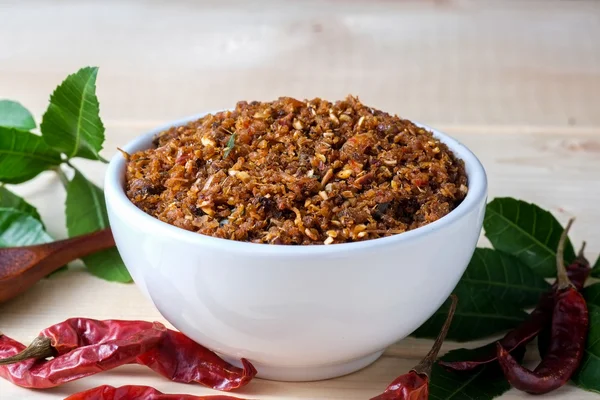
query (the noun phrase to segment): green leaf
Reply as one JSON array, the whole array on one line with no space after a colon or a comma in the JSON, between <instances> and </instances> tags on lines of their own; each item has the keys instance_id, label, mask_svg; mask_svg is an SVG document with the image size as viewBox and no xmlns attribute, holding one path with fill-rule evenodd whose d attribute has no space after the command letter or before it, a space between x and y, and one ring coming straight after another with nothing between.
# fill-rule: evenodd
<instances>
[{"instance_id":1,"label":"green leaf","mask_svg":"<svg viewBox=\"0 0 600 400\"><path fill-rule=\"evenodd\" d=\"M121 258L116 248L112 248L107 250L87 256L83 260L86 266L90 271L93 274L108 281L127 283L132 282L132 279Z\"/></svg>"},{"instance_id":2,"label":"green leaf","mask_svg":"<svg viewBox=\"0 0 600 400\"><path fill-rule=\"evenodd\" d=\"M109 227L108 219L103 191L88 180L77 170L74 177L67 186L66 212L67 231L70 237L78 236L100 230ZM83 258L84 263L91 273L106 280L121 282L131 282L131 277L115 247Z\"/></svg>"},{"instance_id":3,"label":"green leaf","mask_svg":"<svg viewBox=\"0 0 600 400\"><path fill-rule=\"evenodd\" d=\"M518 307L525 308L536 305L543 292L547 291L550 286L545 280L523 264L516 258L504 253L490 249L477 248L461 280L461 284L467 284L475 289L486 291L490 297L494 298L498 301L509 302Z\"/></svg>"},{"instance_id":4,"label":"green leaf","mask_svg":"<svg viewBox=\"0 0 600 400\"><path fill-rule=\"evenodd\" d=\"M600 256L599 256L596 261L591 272L591 276L596 278L600 278Z\"/></svg>"},{"instance_id":5,"label":"green leaf","mask_svg":"<svg viewBox=\"0 0 600 400\"><path fill-rule=\"evenodd\" d=\"M588 291L586 288L586 300L588 301L589 323L589 330L585 352L579 369L572 378L573 383L584 390L600 393L600 304L599 299L596 295L593 299L588 298ZM598 284L592 286L598 286Z\"/></svg>"},{"instance_id":6,"label":"green leaf","mask_svg":"<svg viewBox=\"0 0 600 400\"><path fill-rule=\"evenodd\" d=\"M225 149L223 157L224 159L227 158L234 147L235 145L236 134L234 133L232 133L228 141L227 146Z\"/></svg>"},{"instance_id":7,"label":"green leaf","mask_svg":"<svg viewBox=\"0 0 600 400\"><path fill-rule=\"evenodd\" d=\"M16 128L27 131L34 129L36 125L35 121L31 113L19 103L11 100L0 100L0 126Z\"/></svg>"},{"instance_id":8,"label":"green leaf","mask_svg":"<svg viewBox=\"0 0 600 400\"><path fill-rule=\"evenodd\" d=\"M40 136L12 128L0 127L0 182L9 183L21 183L33 178L43 171L47 170L61 163L61 159L60 154L47 146Z\"/></svg>"},{"instance_id":9,"label":"green leaf","mask_svg":"<svg viewBox=\"0 0 600 400\"><path fill-rule=\"evenodd\" d=\"M8 208L0 208L0 247L26 246L27 245L50 242L52 239L45 231L43 226L40 221L21 211Z\"/></svg>"},{"instance_id":10,"label":"green leaf","mask_svg":"<svg viewBox=\"0 0 600 400\"><path fill-rule=\"evenodd\" d=\"M482 367L468 373L457 373L446 369L440 366L436 363L433 367L431 377L429 398L433 400L459 400L468 399L487 400L496 398L509 390L510 386L497 364L493 363ZM458 349L445 354L441 359L447 361L466 359L473 357L477 352L477 350Z\"/></svg>"},{"instance_id":11,"label":"green leaf","mask_svg":"<svg viewBox=\"0 0 600 400\"><path fill-rule=\"evenodd\" d=\"M509 302L497 299L489 295L486 290L475 288L460 281L454 291L459 300L453 322L447 335L447 339L461 342L480 339L511 329L523 321L528 315L523 311ZM411 335L416 337L431 338L437 337L446 318L450 302L448 299L430 318Z\"/></svg>"},{"instance_id":12,"label":"green leaf","mask_svg":"<svg viewBox=\"0 0 600 400\"><path fill-rule=\"evenodd\" d=\"M517 259L507 254L495 250L478 248L475 252L455 291L459 299L456 314L448 335L448 340L467 341L482 338L503 332L515 326L525 318L526 314L522 309L537 304L541 294L549 288L549 284ZM448 301L412 335L418 337L435 338L444 322L449 303Z\"/></svg>"},{"instance_id":13,"label":"green leaf","mask_svg":"<svg viewBox=\"0 0 600 400\"><path fill-rule=\"evenodd\" d=\"M556 250L563 228L550 212L544 210L533 204L510 198L496 198L487 205L484 223L485 234L495 248L514 256L541 276L556 277ZM565 248L565 258L568 263L576 257L571 243L568 239Z\"/></svg>"},{"instance_id":14,"label":"green leaf","mask_svg":"<svg viewBox=\"0 0 600 400\"><path fill-rule=\"evenodd\" d=\"M38 220L41 221L41 218L36 208L24 200L24 199L2 186L0 186L0 208L9 208L24 212L24 213L29 215Z\"/></svg>"},{"instance_id":15,"label":"green leaf","mask_svg":"<svg viewBox=\"0 0 600 400\"><path fill-rule=\"evenodd\" d=\"M104 140L104 127L99 115L99 104L95 92L95 84L98 68L94 67L81 68L77 73L68 76L55 90L50 99L50 103L41 123L42 136L48 145L65 154L68 158L77 157L103 160L99 154Z\"/></svg>"},{"instance_id":16,"label":"green leaf","mask_svg":"<svg viewBox=\"0 0 600 400\"><path fill-rule=\"evenodd\" d=\"M583 293L586 300L588 304L593 304L597 306L600 306L600 283L597 283L584 288Z\"/></svg>"}]
</instances>

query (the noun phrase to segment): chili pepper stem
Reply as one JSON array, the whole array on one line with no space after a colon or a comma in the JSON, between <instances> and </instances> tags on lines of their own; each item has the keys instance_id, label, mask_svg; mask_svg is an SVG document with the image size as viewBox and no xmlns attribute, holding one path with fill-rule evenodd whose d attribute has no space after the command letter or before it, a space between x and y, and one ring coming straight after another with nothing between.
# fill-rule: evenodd
<instances>
[{"instance_id":1,"label":"chili pepper stem","mask_svg":"<svg viewBox=\"0 0 600 400\"><path fill-rule=\"evenodd\" d=\"M584 256L584 252L586 245L586 241L584 241L583 240L582 245L577 255L578 258L583 258Z\"/></svg>"},{"instance_id":2,"label":"chili pepper stem","mask_svg":"<svg viewBox=\"0 0 600 400\"><path fill-rule=\"evenodd\" d=\"M54 357L56 353L51 344L51 339L46 337L36 337L30 345L21 352L13 356L2 359L0 359L0 365L6 365L24 361L30 359L46 359L44 358Z\"/></svg>"},{"instance_id":3,"label":"chili pepper stem","mask_svg":"<svg viewBox=\"0 0 600 400\"><path fill-rule=\"evenodd\" d=\"M559 241L556 255L557 269L557 284L559 290L565 289L569 287L574 287L568 276L567 273L564 261L564 249L566 241L568 237L568 233L574 221L574 218L571 218L568 222L565 228L562 233Z\"/></svg>"},{"instance_id":4,"label":"chili pepper stem","mask_svg":"<svg viewBox=\"0 0 600 400\"><path fill-rule=\"evenodd\" d=\"M419 364L415 366L412 370L418 374L422 374L428 376L431 374L432 368L441 347L449 330L457 305L457 296L453 294L451 296L451 303L446 320L442 328L431 349Z\"/></svg>"}]
</instances>

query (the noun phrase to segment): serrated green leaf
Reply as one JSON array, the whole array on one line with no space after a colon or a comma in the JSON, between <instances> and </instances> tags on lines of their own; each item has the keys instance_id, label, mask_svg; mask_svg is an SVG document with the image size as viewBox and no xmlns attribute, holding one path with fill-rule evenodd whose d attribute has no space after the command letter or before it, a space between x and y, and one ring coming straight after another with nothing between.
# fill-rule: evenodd
<instances>
[{"instance_id":1,"label":"serrated green leaf","mask_svg":"<svg viewBox=\"0 0 600 400\"><path fill-rule=\"evenodd\" d=\"M572 378L573 383L584 390L600 393L600 305L598 297L588 298L589 291L586 288L586 299L588 303L589 327L587 342L585 352L579 369ZM592 286L598 286L600 284L596 284ZM596 288L593 292L598 292Z\"/></svg>"},{"instance_id":2,"label":"serrated green leaf","mask_svg":"<svg viewBox=\"0 0 600 400\"><path fill-rule=\"evenodd\" d=\"M99 154L104 140L104 127L99 115L99 104L95 92L96 88L95 84L98 68L94 67L81 68L77 73L68 76L55 90L51 97L49 106L43 117L41 125L42 136L49 146L67 155L68 158L77 157L103 160Z\"/></svg>"},{"instance_id":3,"label":"serrated green leaf","mask_svg":"<svg viewBox=\"0 0 600 400\"><path fill-rule=\"evenodd\" d=\"M489 400L497 397L510 390L510 385L506 380L502 372L496 363L486 365L468 373L457 373L446 369L440 366L436 363L433 367L430 382L429 398L433 400L461 400L466 399ZM477 350L457 349L446 354L441 359L447 361L469 359L477 355Z\"/></svg>"},{"instance_id":4,"label":"serrated green leaf","mask_svg":"<svg viewBox=\"0 0 600 400\"><path fill-rule=\"evenodd\" d=\"M0 182L17 184L15 183L21 183L33 178L42 172L60 164L61 160L60 154L47 146L40 136L28 132L20 131L14 128L0 127Z\"/></svg>"},{"instance_id":5,"label":"serrated green leaf","mask_svg":"<svg viewBox=\"0 0 600 400\"><path fill-rule=\"evenodd\" d=\"M41 218L36 208L27 202L21 197L12 192L6 188L0 185L0 208L9 208L17 210L25 213L40 221L41 223Z\"/></svg>"},{"instance_id":6,"label":"serrated green leaf","mask_svg":"<svg viewBox=\"0 0 600 400\"><path fill-rule=\"evenodd\" d=\"M36 125L35 121L31 113L19 103L11 100L0 100L0 126L16 128L27 131L34 129Z\"/></svg>"},{"instance_id":7,"label":"serrated green leaf","mask_svg":"<svg viewBox=\"0 0 600 400\"><path fill-rule=\"evenodd\" d=\"M516 257L535 272L544 277L556 277L556 251L563 228L551 213L533 204L510 198L496 198L487 205L484 223L485 234L495 248ZM565 258L568 263L574 259L575 255L572 243L568 239L565 248Z\"/></svg>"},{"instance_id":8,"label":"serrated green leaf","mask_svg":"<svg viewBox=\"0 0 600 400\"><path fill-rule=\"evenodd\" d=\"M0 247L5 247L24 246L41 243L51 242L52 238L46 233L43 226L40 221L21 211L7 208L0 208Z\"/></svg>"},{"instance_id":9,"label":"serrated green leaf","mask_svg":"<svg viewBox=\"0 0 600 400\"><path fill-rule=\"evenodd\" d=\"M448 332L447 339L462 342L480 339L511 329L523 321L527 315L523 310L506 301L501 301L491 296L484 290L472 287L460 281L454 291L459 300L453 322ZM448 300L435 312L433 316L414 332L412 336L424 338L436 338L446 318L450 301Z\"/></svg>"},{"instance_id":10,"label":"serrated green leaf","mask_svg":"<svg viewBox=\"0 0 600 400\"><path fill-rule=\"evenodd\" d=\"M88 180L77 170L74 177L67 186L66 215L67 229L70 237L77 236L107 228L109 224L103 191ZM84 263L91 273L106 280L121 282L131 282L131 277L115 247L83 258Z\"/></svg>"},{"instance_id":11,"label":"serrated green leaf","mask_svg":"<svg viewBox=\"0 0 600 400\"><path fill-rule=\"evenodd\" d=\"M523 264L516 258L504 253L491 249L477 248L461 280L461 284L467 284L476 289L486 291L488 295L500 301L512 303L515 307L526 308L536 305L543 292L547 291L550 286L545 280Z\"/></svg>"}]
</instances>

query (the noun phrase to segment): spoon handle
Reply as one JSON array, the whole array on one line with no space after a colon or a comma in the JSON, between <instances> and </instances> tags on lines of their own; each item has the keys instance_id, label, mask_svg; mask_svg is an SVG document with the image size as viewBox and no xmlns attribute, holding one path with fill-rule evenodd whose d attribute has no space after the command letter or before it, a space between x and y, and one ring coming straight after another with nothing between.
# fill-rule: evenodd
<instances>
[{"instance_id":1,"label":"spoon handle","mask_svg":"<svg viewBox=\"0 0 600 400\"><path fill-rule=\"evenodd\" d=\"M59 264L56 268L57 269L69 262L74 260L115 246L114 238L109 227L105 229L74 237L44 244L37 246L46 246L47 255L47 259Z\"/></svg>"},{"instance_id":2,"label":"spoon handle","mask_svg":"<svg viewBox=\"0 0 600 400\"><path fill-rule=\"evenodd\" d=\"M25 291L39 280L70 262L76 259L110 248L115 245L111 230L106 229L67 239L36 245L0 249L0 302L5 301Z\"/></svg>"}]
</instances>

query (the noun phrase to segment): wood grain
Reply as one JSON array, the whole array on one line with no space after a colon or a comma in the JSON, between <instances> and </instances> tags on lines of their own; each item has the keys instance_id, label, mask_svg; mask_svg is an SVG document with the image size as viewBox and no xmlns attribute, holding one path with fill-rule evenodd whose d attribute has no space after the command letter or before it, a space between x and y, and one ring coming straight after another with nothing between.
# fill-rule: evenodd
<instances>
[{"instance_id":1,"label":"wood grain","mask_svg":"<svg viewBox=\"0 0 600 400\"><path fill-rule=\"evenodd\" d=\"M0 98L17 99L32 110L39 120L52 90L66 75L85 65L99 65L98 92L107 133L104 155L109 158L119 146L147 130L174 119L204 111L230 107L238 100L270 100L282 95L338 99L352 92L366 103L446 131L470 147L482 161L488 173L491 197L512 196L535 202L551 210L563 223L571 216L579 217L572 235L576 243L586 238L591 258L600 252L600 79L600 1L451 1L328 0L322 1L143 1L100 2L67 0L59 2L36 0L25 2L0 0ZM80 265L39 283L28 293L0 306L0 330L27 343L45 326L73 316L163 320L135 286L110 283L92 277ZM431 345L431 341L407 339L389 348L380 360L360 372L334 380L306 383L282 383L258 380L239 394L262 399L327 399L364 400L378 393L397 375L415 364ZM0 399L56 399L101 384L148 384L166 392L215 393L196 386L172 384L139 367L130 366L42 393L18 389L0 380ZM63 209L64 192L51 172L15 189L38 207L53 236L65 237ZM544 397L548 399L589 399L598 397L569 386ZM88 177L101 184L105 166L81 160L77 163ZM524 399L528 397L512 389L502 399ZM442 351L461 346L448 342Z\"/></svg>"}]
</instances>

